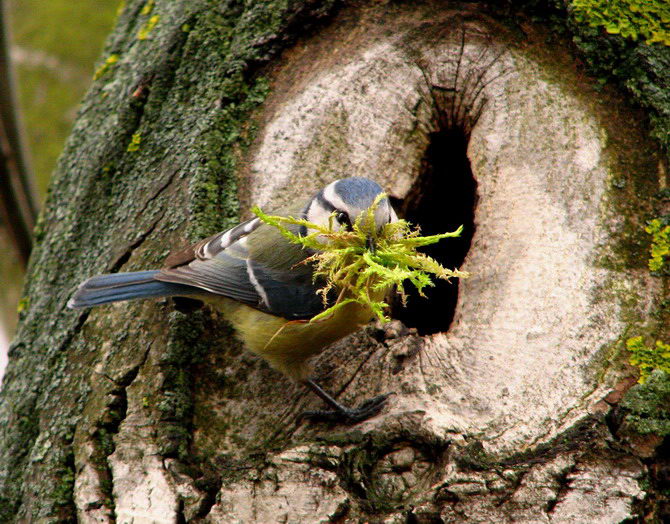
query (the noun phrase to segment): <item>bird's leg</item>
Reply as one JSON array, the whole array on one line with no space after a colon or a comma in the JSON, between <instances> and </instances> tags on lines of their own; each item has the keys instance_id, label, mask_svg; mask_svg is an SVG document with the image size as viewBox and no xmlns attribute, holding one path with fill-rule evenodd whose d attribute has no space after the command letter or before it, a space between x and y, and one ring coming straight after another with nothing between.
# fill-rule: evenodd
<instances>
[{"instance_id":1,"label":"bird's leg","mask_svg":"<svg viewBox=\"0 0 670 524\"><path fill-rule=\"evenodd\" d=\"M346 423L356 423L367 419L379 413L388 398L392 393L382 395L369 399L356 408L349 408L339 403L330 395L320 387L317 383L310 379L307 379L302 382L333 409L332 410L316 411L307 411L302 414L303 417L319 420Z\"/></svg>"}]
</instances>

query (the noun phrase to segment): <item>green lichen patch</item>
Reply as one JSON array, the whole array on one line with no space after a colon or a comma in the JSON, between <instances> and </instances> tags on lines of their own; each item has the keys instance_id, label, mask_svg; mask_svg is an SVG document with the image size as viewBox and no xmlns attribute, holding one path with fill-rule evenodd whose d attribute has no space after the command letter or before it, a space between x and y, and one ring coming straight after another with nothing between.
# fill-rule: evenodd
<instances>
[{"instance_id":1,"label":"green lichen patch","mask_svg":"<svg viewBox=\"0 0 670 524\"><path fill-rule=\"evenodd\" d=\"M118 62L119 58L119 54L112 54L107 57L101 66L95 71L93 79L97 80L110 70L112 66L113 66Z\"/></svg>"},{"instance_id":2,"label":"green lichen patch","mask_svg":"<svg viewBox=\"0 0 670 524\"><path fill-rule=\"evenodd\" d=\"M346 305L353 302L366 306L383 322L391 320L384 314L389 304L373 298L376 294L395 288L405 304L407 299L404 289L404 281L409 281L416 289L420 296L424 296L423 289L434 285L430 275L447 280L453 277L464 278L468 276L466 272L446 269L434 259L417 251L417 248L437 243L443 239L457 237L462 233L462 227L455 231L431 236L421 236L418 229L412 229L406 220L386 224L378 232L375 223L375 212L379 203L386 195L381 193L367 211L358 216L351 229L335 229L335 214L331 215L328 226L315 224L303 219L266 215L257 206L252 210L262 221L276 228L291 242L317 252L304 261L314 265L314 279L322 278L326 283L319 291L326 306L330 291L337 290L339 296L333 305L311 319L312 322L325 318ZM311 233L305 236L297 235L286 226L305 226Z\"/></svg>"},{"instance_id":3,"label":"green lichen patch","mask_svg":"<svg viewBox=\"0 0 670 524\"><path fill-rule=\"evenodd\" d=\"M138 32L137 37L138 40L146 40L151 32L160 20L160 15L154 15L149 18Z\"/></svg>"},{"instance_id":4,"label":"green lichen patch","mask_svg":"<svg viewBox=\"0 0 670 524\"><path fill-rule=\"evenodd\" d=\"M160 356L159 365L163 375L163 384L159 395L149 403L155 409L158 422L157 439L162 455L183 458L187 457L191 436L191 424L193 408L192 390L193 384L192 366L197 363L208 348L208 339L203 337L206 321L203 311L195 311L185 314L174 310L168 315L169 336L165 350Z\"/></svg>"},{"instance_id":5,"label":"green lichen patch","mask_svg":"<svg viewBox=\"0 0 670 524\"><path fill-rule=\"evenodd\" d=\"M155 0L148 0L143 7L140 12L141 17L142 16L148 16L152 11L155 6Z\"/></svg>"},{"instance_id":6,"label":"green lichen patch","mask_svg":"<svg viewBox=\"0 0 670 524\"><path fill-rule=\"evenodd\" d=\"M576 20L588 24L593 27L601 27L611 34L619 34L623 37L635 40L639 39L644 40L648 44L659 43L670 46L670 4L665 0L619 0L615 1L603 0L572 0L571 4Z\"/></svg>"},{"instance_id":7,"label":"green lichen patch","mask_svg":"<svg viewBox=\"0 0 670 524\"><path fill-rule=\"evenodd\" d=\"M232 227L239 219L239 205L237 193L237 169L241 154L249 145L253 137L253 128L247 123L251 112L261 104L269 91L269 84L266 78L260 76L245 82L240 79L238 83L227 79L218 96L230 100L230 104L221 109L211 129L197 146L200 154L208 160L206 165L196 167L189 184L190 199L189 210L192 219L189 233L192 240L199 240L228 227ZM203 36L195 29L189 33L197 40Z\"/></svg>"},{"instance_id":8,"label":"green lichen patch","mask_svg":"<svg viewBox=\"0 0 670 524\"><path fill-rule=\"evenodd\" d=\"M17 313L22 314L20 313L26 312L30 305L30 297L22 297L19 301L16 309Z\"/></svg>"},{"instance_id":9,"label":"green lichen patch","mask_svg":"<svg viewBox=\"0 0 670 524\"><path fill-rule=\"evenodd\" d=\"M141 140L141 136L139 132L137 132L132 135L130 143L128 145L126 150L129 152L135 152L139 150L140 148Z\"/></svg>"}]
</instances>

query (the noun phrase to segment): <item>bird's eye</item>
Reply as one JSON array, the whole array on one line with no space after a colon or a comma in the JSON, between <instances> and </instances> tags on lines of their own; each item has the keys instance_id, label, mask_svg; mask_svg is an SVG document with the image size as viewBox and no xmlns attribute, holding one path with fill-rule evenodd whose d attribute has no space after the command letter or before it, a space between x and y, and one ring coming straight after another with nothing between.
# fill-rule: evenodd
<instances>
[{"instance_id":1,"label":"bird's eye","mask_svg":"<svg viewBox=\"0 0 670 524\"><path fill-rule=\"evenodd\" d=\"M352 226L351 221L348 214L342 211L339 211L336 215L336 220L348 230L352 230Z\"/></svg>"}]
</instances>

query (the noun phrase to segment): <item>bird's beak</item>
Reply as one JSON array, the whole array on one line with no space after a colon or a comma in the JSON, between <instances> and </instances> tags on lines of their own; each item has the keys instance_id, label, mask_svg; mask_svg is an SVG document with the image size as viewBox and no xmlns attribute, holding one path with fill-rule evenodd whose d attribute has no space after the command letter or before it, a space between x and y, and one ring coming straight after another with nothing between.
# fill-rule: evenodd
<instances>
[{"instance_id":1,"label":"bird's beak","mask_svg":"<svg viewBox=\"0 0 670 524\"><path fill-rule=\"evenodd\" d=\"M375 253L376 249L376 245L374 237L368 236L366 242L366 246L368 250L372 253Z\"/></svg>"}]
</instances>

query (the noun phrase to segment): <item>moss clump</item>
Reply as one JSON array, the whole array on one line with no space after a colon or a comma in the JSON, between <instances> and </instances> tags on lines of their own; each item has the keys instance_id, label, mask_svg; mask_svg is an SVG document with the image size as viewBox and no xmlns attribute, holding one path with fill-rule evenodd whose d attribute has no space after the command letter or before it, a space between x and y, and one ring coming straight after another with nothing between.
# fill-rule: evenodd
<instances>
[{"instance_id":1,"label":"moss clump","mask_svg":"<svg viewBox=\"0 0 670 524\"><path fill-rule=\"evenodd\" d=\"M650 221L644 230L652 236L651 255L648 263L650 271L659 272L663 272L670 275L670 222L669 217L657 218Z\"/></svg>"},{"instance_id":2,"label":"moss clump","mask_svg":"<svg viewBox=\"0 0 670 524\"><path fill-rule=\"evenodd\" d=\"M670 404L670 375L662 371L654 371L649 377L645 384L635 386L628 391L621 404L621 408L626 411L625 422L637 432L641 434L653 434L662 437L670 435L670 412L667 408Z\"/></svg>"},{"instance_id":3,"label":"moss clump","mask_svg":"<svg viewBox=\"0 0 670 524\"><path fill-rule=\"evenodd\" d=\"M314 279L324 279L325 285L319 291L327 305L330 290L338 290L339 296L334 304L310 320L316 321L329 315L349 303L354 302L368 306L382 322L389 320L383 312L389 305L372 297L394 286L405 304L407 297L403 284L407 279L416 289L420 295L424 296L423 289L434 285L430 275L447 280L453 277L466 278L468 273L446 269L434 259L417 251L417 248L436 243L443 239L458 236L462 233L462 226L457 231L422 237L418 229L412 229L408 221L402 220L384 225L381 230L377 231L374 218L378 203L387 196L382 193L375 200L372 206L358 217L350 230L338 230L334 228L335 213L332 214L327 227L299 219L265 215L257 206L252 210L262 221L277 228L291 242L317 252L303 261L314 265ZM304 226L313 232L306 236L300 236L287 229L287 225Z\"/></svg>"},{"instance_id":4,"label":"moss clump","mask_svg":"<svg viewBox=\"0 0 670 524\"><path fill-rule=\"evenodd\" d=\"M643 39L649 44L654 43L661 43L670 46L670 4L665 0L625 0L613 2L609 0L572 0L575 19L580 22L587 23L593 27L603 27L609 34L619 34L623 37L634 40Z\"/></svg>"},{"instance_id":5,"label":"moss clump","mask_svg":"<svg viewBox=\"0 0 670 524\"><path fill-rule=\"evenodd\" d=\"M637 336L627 340L626 345L631 354L629 361L640 370L640 375L638 382L644 385L653 370L657 369L670 374L670 345L657 340L654 346L648 346L645 344L642 336Z\"/></svg>"}]
</instances>

